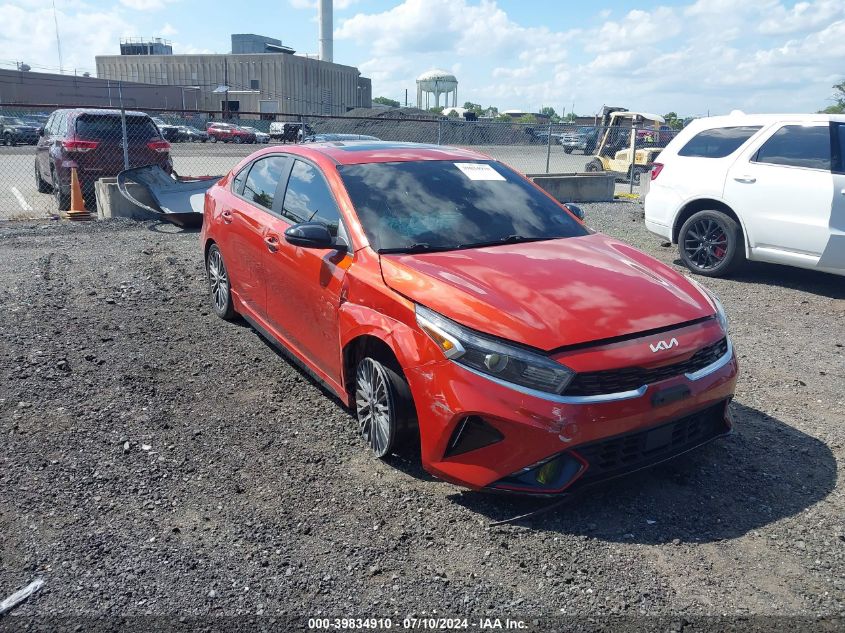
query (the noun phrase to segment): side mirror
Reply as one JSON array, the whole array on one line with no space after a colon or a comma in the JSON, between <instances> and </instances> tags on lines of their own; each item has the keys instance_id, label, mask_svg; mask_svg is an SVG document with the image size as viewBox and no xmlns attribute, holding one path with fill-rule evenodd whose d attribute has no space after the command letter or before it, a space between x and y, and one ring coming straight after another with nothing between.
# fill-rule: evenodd
<instances>
[{"instance_id":1,"label":"side mirror","mask_svg":"<svg viewBox=\"0 0 845 633\"><path fill-rule=\"evenodd\" d=\"M578 206L572 203L568 202L563 205L580 220L583 221L585 217L584 211Z\"/></svg>"},{"instance_id":2,"label":"side mirror","mask_svg":"<svg viewBox=\"0 0 845 633\"><path fill-rule=\"evenodd\" d=\"M324 224L319 222L303 222L292 226L287 229L284 234L287 242L293 245L305 248L328 249L344 250L347 248L345 244L337 243L335 239Z\"/></svg>"},{"instance_id":3,"label":"side mirror","mask_svg":"<svg viewBox=\"0 0 845 633\"><path fill-rule=\"evenodd\" d=\"M45 135L45 129L44 127L40 127L38 131L38 133L40 137L44 137Z\"/></svg>"}]
</instances>

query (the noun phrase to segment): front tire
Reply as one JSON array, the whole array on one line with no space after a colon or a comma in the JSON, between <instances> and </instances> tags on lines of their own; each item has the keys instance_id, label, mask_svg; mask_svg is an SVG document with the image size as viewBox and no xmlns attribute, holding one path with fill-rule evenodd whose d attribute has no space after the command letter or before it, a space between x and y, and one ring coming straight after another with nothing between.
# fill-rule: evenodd
<instances>
[{"instance_id":1,"label":"front tire","mask_svg":"<svg viewBox=\"0 0 845 633\"><path fill-rule=\"evenodd\" d=\"M211 244L206 259L206 268L209 285L209 291L212 309L217 316L225 320L232 320L236 317L231 294L231 284L222 254L216 244Z\"/></svg>"},{"instance_id":2,"label":"front tire","mask_svg":"<svg viewBox=\"0 0 845 633\"><path fill-rule=\"evenodd\" d=\"M741 227L732 217L718 211L704 210L694 214L683 223L678 238L679 254L684 265L697 274L709 277L720 277L730 275L745 261L744 241Z\"/></svg>"},{"instance_id":3,"label":"front tire","mask_svg":"<svg viewBox=\"0 0 845 633\"><path fill-rule=\"evenodd\" d=\"M215 136L211 136L208 140L212 143L216 143L217 142L217 138Z\"/></svg>"},{"instance_id":4,"label":"front tire","mask_svg":"<svg viewBox=\"0 0 845 633\"><path fill-rule=\"evenodd\" d=\"M236 144L241 144L242 141L241 138L236 136L235 138L234 136L233 142Z\"/></svg>"},{"instance_id":5,"label":"front tire","mask_svg":"<svg viewBox=\"0 0 845 633\"><path fill-rule=\"evenodd\" d=\"M409 386L393 363L385 363L370 356L366 356L357 363L355 378L355 407L360 433L376 457L383 459L392 453L396 447L402 432L408 424L413 411L413 406Z\"/></svg>"},{"instance_id":6,"label":"front tire","mask_svg":"<svg viewBox=\"0 0 845 633\"><path fill-rule=\"evenodd\" d=\"M16 144L12 135L8 133L7 132L4 136L4 144L7 146L13 146Z\"/></svg>"}]
</instances>

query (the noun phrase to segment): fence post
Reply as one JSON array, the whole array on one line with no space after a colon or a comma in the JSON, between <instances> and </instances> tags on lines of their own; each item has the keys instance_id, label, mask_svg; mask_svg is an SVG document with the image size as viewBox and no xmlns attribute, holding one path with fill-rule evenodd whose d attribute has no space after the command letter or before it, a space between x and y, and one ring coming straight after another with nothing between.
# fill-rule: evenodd
<instances>
[{"instance_id":1,"label":"fence post","mask_svg":"<svg viewBox=\"0 0 845 633\"><path fill-rule=\"evenodd\" d=\"M442 119L438 119L438 130L437 141L437 145L441 145L442 131Z\"/></svg>"},{"instance_id":2,"label":"fence post","mask_svg":"<svg viewBox=\"0 0 845 633\"><path fill-rule=\"evenodd\" d=\"M552 123L550 117L548 128L547 150L546 165L546 169L545 173L548 174L550 173L550 156L551 150L552 128Z\"/></svg>"},{"instance_id":3,"label":"fence post","mask_svg":"<svg viewBox=\"0 0 845 633\"><path fill-rule=\"evenodd\" d=\"M632 124L631 139L630 149L631 153L630 155L629 180L629 193L633 193L635 167L635 157L637 128L635 124Z\"/></svg>"},{"instance_id":4,"label":"fence post","mask_svg":"<svg viewBox=\"0 0 845 633\"><path fill-rule=\"evenodd\" d=\"M121 119L122 137L123 153L124 169L129 169L130 165L129 161L127 128L124 104L122 97L122 83L118 80L118 90L120 105Z\"/></svg>"}]
</instances>

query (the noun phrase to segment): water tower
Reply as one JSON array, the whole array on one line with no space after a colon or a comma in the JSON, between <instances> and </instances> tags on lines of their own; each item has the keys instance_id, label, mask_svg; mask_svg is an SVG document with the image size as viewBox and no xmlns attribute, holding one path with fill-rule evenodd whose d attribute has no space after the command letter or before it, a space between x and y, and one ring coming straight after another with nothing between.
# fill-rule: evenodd
<instances>
[{"instance_id":1,"label":"water tower","mask_svg":"<svg viewBox=\"0 0 845 633\"><path fill-rule=\"evenodd\" d=\"M431 96L434 95L434 106L440 107L440 96L444 94L444 100L443 107L457 107L457 91L458 81L454 75L445 71L436 69L425 72L416 79L417 89L417 108L421 108L429 109ZM450 92L452 96L451 103L449 98Z\"/></svg>"}]
</instances>

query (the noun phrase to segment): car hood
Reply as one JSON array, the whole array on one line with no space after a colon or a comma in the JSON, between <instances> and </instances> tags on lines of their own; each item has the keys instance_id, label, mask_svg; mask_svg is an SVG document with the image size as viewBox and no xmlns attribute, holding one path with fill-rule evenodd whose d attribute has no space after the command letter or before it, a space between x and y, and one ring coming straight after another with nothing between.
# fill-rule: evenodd
<instances>
[{"instance_id":1,"label":"car hood","mask_svg":"<svg viewBox=\"0 0 845 633\"><path fill-rule=\"evenodd\" d=\"M674 325L715 314L715 309L708 297L684 276L628 245L599 234L588 236L481 248L412 255L393 254L381 256L382 275L387 285L399 293L472 329L547 351L564 346L600 340Z\"/></svg>"}]
</instances>

